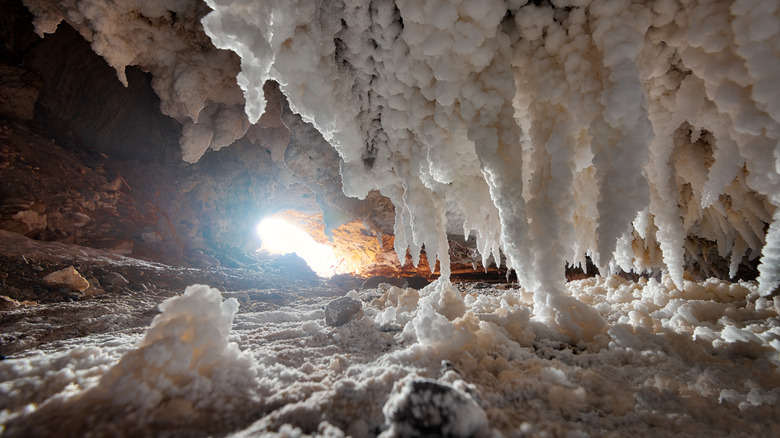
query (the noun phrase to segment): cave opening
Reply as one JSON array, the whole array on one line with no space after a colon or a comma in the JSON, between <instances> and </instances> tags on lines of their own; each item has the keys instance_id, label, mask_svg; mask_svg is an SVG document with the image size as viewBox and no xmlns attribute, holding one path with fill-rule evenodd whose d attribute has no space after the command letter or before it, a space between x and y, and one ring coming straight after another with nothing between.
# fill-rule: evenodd
<instances>
[{"instance_id":1,"label":"cave opening","mask_svg":"<svg viewBox=\"0 0 780 438\"><path fill-rule=\"evenodd\" d=\"M328 279L337 273L340 261L334 253L333 247L326 244L315 241L313 237L302 229L280 216L271 216L262 219L256 227L256 231L260 237L262 245L257 251L264 251L274 254L286 254L293 253L301 257L318 276Z\"/></svg>"}]
</instances>

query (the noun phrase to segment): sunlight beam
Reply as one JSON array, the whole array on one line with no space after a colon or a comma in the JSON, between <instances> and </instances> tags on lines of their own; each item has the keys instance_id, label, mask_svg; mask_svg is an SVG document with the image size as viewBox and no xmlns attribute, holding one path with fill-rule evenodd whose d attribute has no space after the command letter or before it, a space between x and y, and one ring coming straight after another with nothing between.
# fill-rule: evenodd
<instances>
[{"instance_id":1,"label":"sunlight beam","mask_svg":"<svg viewBox=\"0 0 780 438\"><path fill-rule=\"evenodd\" d=\"M338 260L330 246L317 242L307 233L284 219L276 217L269 217L259 223L256 230L262 241L262 247L257 251L266 251L273 254L283 254L294 253L306 261L306 262L316 274L322 277L332 277L336 272L336 267Z\"/></svg>"}]
</instances>

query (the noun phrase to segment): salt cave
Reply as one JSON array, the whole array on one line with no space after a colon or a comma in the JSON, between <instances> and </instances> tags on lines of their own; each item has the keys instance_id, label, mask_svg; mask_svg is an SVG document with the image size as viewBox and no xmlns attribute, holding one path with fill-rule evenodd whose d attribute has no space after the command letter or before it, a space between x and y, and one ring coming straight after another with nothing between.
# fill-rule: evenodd
<instances>
[{"instance_id":1,"label":"salt cave","mask_svg":"<svg viewBox=\"0 0 780 438\"><path fill-rule=\"evenodd\" d=\"M780 4L774 0L160 0L1 0L0 10L0 296L0 436L284 436L421 437L780 436ZM332 250L338 275L324 279L295 255L258 251L279 235L259 237L254 228L263 217L283 217Z\"/></svg>"}]
</instances>

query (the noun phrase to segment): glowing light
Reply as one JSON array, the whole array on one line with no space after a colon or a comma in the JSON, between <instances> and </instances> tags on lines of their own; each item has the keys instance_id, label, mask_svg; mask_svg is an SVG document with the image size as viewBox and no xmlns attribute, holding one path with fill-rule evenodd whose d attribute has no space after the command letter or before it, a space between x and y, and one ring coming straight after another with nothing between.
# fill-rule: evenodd
<instances>
[{"instance_id":1,"label":"glowing light","mask_svg":"<svg viewBox=\"0 0 780 438\"><path fill-rule=\"evenodd\" d=\"M316 274L323 277L331 277L336 273L335 268L339 261L330 246L317 242L303 230L278 217L271 217L263 220L257 227L257 232L264 244L258 251L264 250L274 254L283 254L294 253L303 258Z\"/></svg>"}]
</instances>

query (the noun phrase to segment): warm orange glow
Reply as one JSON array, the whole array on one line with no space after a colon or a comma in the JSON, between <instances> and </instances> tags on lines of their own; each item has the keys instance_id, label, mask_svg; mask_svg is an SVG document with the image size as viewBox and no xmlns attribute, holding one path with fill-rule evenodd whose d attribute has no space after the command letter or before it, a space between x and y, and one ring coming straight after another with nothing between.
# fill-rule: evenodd
<instances>
[{"instance_id":1,"label":"warm orange glow","mask_svg":"<svg viewBox=\"0 0 780 438\"><path fill-rule=\"evenodd\" d=\"M275 254L283 254L294 253L305 260L315 273L323 277L332 277L336 272L336 267L339 263L339 259L335 255L332 247L322 243L317 242L303 230L293 225L289 222L279 217L270 217L263 220L257 227L257 231L263 243L259 251L263 250Z\"/></svg>"},{"instance_id":2,"label":"warm orange glow","mask_svg":"<svg viewBox=\"0 0 780 438\"><path fill-rule=\"evenodd\" d=\"M381 235L368 231L359 219L341 225L331 230L330 239L326 236L323 216L319 214L309 214L292 210L272 214L265 219L271 226L258 226L257 230L263 240L262 249L276 254L287 253L296 253L306 261L318 275L328 277L337 274L348 274L362 277L378 275L391 276L419 276L429 279L438 278L438 268L435 274L431 273L425 253L421 254L419 267L413 267L409 253L403 263L399 263L394 248L394 239L392 235ZM308 251L301 249L312 246L312 239L315 250L309 251L311 256L303 255ZM280 222L287 224L278 228L272 225ZM284 231L291 226L294 230Z\"/></svg>"}]
</instances>

